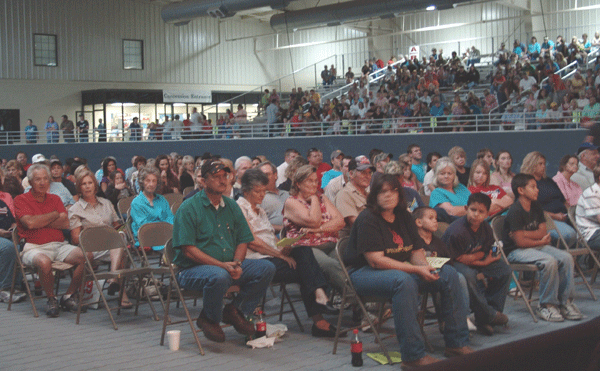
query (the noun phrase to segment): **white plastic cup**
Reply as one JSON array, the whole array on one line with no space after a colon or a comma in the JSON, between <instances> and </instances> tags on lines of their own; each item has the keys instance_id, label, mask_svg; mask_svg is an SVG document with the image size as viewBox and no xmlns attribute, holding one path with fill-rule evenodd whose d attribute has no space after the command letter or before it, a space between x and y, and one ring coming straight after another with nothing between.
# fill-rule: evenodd
<instances>
[{"instance_id":1,"label":"white plastic cup","mask_svg":"<svg viewBox=\"0 0 600 371\"><path fill-rule=\"evenodd\" d=\"M171 330L167 332L169 347L170 351L178 351L180 346L180 339L181 331L179 330Z\"/></svg>"}]
</instances>

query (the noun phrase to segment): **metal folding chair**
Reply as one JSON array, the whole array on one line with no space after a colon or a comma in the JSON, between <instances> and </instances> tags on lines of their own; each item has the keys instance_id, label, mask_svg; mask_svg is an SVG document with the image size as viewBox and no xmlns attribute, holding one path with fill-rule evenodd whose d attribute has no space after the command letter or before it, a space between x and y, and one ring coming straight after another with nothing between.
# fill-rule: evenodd
<instances>
[{"instance_id":1,"label":"metal folding chair","mask_svg":"<svg viewBox=\"0 0 600 371\"><path fill-rule=\"evenodd\" d=\"M127 215L127 219L129 219L129 210L133 199L138 196L131 196L122 199L118 201L117 206L119 217L122 217L122 215Z\"/></svg>"},{"instance_id":2,"label":"metal folding chair","mask_svg":"<svg viewBox=\"0 0 600 371\"><path fill-rule=\"evenodd\" d=\"M170 193L163 195L168 202L170 207L176 203L179 202L180 204L183 200L183 194L179 193Z\"/></svg>"},{"instance_id":3,"label":"metal folding chair","mask_svg":"<svg viewBox=\"0 0 600 371\"><path fill-rule=\"evenodd\" d=\"M186 196L194 190L194 186L190 186L188 187L187 187L183 190L182 195L185 197Z\"/></svg>"},{"instance_id":4,"label":"metal folding chair","mask_svg":"<svg viewBox=\"0 0 600 371\"><path fill-rule=\"evenodd\" d=\"M10 293L8 306L7 310L11 310L13 300L13 296L15 291L17 271L21 272L24 285L31 304L34 315L34 317L39 317L38 313L33 300L46 298L46 292L35 296L35 286L34 288L33 295L30 287L30 283L35 281L35 276L37 272L36 268L32 266L26 266L21 259L21 254L24 244L20 239L17 229L14 229L12 233L12 239L16 254L16 258L14 267ZM73 265L64 262L54 261L52 263L52 269L55 281L55 293L57 297L59 296L58 292L61 275L67 272L72 273ZM28 280L27 276L31 277L31 280Z\"/></svg>"},{"instance_id":5,"label":"metal folding chair","mask_svg":"<svg viewBox=\"0 0 600 371\"><path fill-rule=\"evenodd\" d=\"M591 284L595 283L599 268L600 268L600 262L598 259L598 252L591 249L583 235L579 229L576 222L576 206L571 206L568 210L568 216L570 221L577 233L578 238L577 239L576 249L583 248L587 249L590 253L590 258L593 260L594 266L592 270Z\"/></svg>"},{"instance_id":6,"label":"metal folding chair","mask_svg":"<svg viewBox=\"0 0 600 371\"><path fill-rule=\"evenodd\" d=\"M85 270L79 294L83 294L85 282L89 280L93 280L99 292L101 300L111 320L114 330L118 329L111 312L116 309L118 314L120 313L122 297L124 292L125 280L127 277L137 276L141 285L143 277L149 277L156 286L156 281L149 267L128 268L98 273L95 272L91 261L88 257L88 253L98 252L115 249L125 249L130 259L132 258L120 233L110 226L89 227L82 231L80 235L80 246L84 254L85 260ZM103 292L102 287L98 281L102 279L117 279L120 283L122 288L118 297L118 306L111 308L108 304L107 300ZM159 320L155 309L149 296L144 295L152 311L155 321ZM134 314L137 315L141 297L141 290L136 290L136 302ZM80 300L75 324L79 324L82 304Z\"/></svg>"},{"instance_id":7,"label":"metal folding chair","mask_svg":"<svg viewBox=\"0 0 600 371\"><path fill-rule=\"evenodd\" d=\"M532 299L533 291L535 287L535 278L532 284L528 295L528 297L523 289L515 272L532 272L534 276L538 271L537 265L533 264L510 263L503 249L503 229L506 216L499 215L492 219L491 225L496 243L499 250L505 263L508 264L511 269L512 277L517 287L518 292L525 303L528 310L533 318L534 322L539 322L531 306L532 302L539 299ZM515 295L515 299L516 301L519 295Z\"/></svg>"},{"instance_id":8,"label":"metal folding chair","mask_svg":"<svg viewBox=\"0 0 600 371\"><path fill-rule=\"evenodd\" d=\"M374 302L380 304L385 304L388 300L384 298L372 297L360 297L354 288L347 270L343 261L344 251L348 242L349 237L344 237L337 242L336 247L336 254L343 272L345 283L342 294L342 300L338 317L333 349L332 353L336 354L340 333L344 332L345 333L361 326L357 326L343 330L341 330L342 319L344 310L347 303L352 300L358 304L363 314L364 318L368 321L379 345L382 351L385 355L390 365L392 364L391 358L379 334L379 328L375 326L370 317L368 312L362 302ZM381 318L379 318L379 323L381 323ZM379 310L380 314L383 311Z\"/></svg>"},{"instance_id":9,"label":"metal folding chair","mask_svg":"<svg viewBox=\"0 0 600 371\"><path fill-rule=\"evenodd\" d=\"M548 231L552 230L556 231L559 237L557 241L556 248L561 249L561 244L564 248L563 249L570 253L573 258L576 271L578 272L583 284L586 286L590 294L594 301L598 300L597 299L578 261L578 256L589 256L595 259L595 256L590 248L585 246L580 248L570 248L566 242L562 235L556 226L554 221L547 212L544 212L546 223L546 227Z\"/></svg>"}]
</instances>

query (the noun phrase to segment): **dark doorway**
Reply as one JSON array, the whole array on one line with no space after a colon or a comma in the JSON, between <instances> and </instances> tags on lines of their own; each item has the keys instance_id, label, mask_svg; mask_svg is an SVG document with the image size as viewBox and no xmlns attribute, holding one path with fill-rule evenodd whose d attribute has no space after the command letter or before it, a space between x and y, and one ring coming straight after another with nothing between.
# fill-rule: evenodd
<instances>
[{"instance_id":1,"label":"dark doorway","mask_svg":"<svg viewBox=\"0 0 600 371\"><path fill-rule=\"evenodd\" d=\"M0 109L0 144L11 144L14 142L20 142L20 110L16 109Z\"/></svg>"}]
</instances>

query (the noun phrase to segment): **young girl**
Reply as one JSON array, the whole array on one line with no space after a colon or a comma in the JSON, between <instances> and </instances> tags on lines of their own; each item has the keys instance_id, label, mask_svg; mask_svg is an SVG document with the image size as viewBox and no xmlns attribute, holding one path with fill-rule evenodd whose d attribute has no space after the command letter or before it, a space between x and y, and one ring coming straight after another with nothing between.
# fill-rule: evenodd
<instances>
[{"instance_id":1,"label":"young girl","mask_svg":"<svg viewBox=\"0 0 600 371\"><path fill-rule=\"evenodd\" d=\"M489 183L492 185L496 185L500 187L508 194L512 196L513 195L511 185L512 180L515 174L512 172L511 168L513 160L511 154L505 150L500 150L496 155L494 161L495 171L491 174Z\"/></svg>"},{"instance_id":2,"label":"young girl","mask_svg":"<svg viewBox=\"0 0 600 371\"><path fill-rule=\"evenodd\" d=\"M484 159L477 159L473 164L470 173L468 185L468 188L471 193L476 193L478 192L486 194L491 199L492 203L489 211L489 215L493 215L509 207L513 202L513 198L508 195L503 189L496 185L490 185L490 169L487 163Z\"/></svg>"}]
</instances>

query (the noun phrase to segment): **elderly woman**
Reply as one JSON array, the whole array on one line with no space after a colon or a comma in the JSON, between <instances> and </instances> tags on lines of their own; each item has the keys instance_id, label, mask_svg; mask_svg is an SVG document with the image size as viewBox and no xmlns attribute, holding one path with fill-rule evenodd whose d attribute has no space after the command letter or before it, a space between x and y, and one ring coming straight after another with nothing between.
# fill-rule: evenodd
<instances>
[{"instance_id":1,"label":"elderly woman","mask_svg":"<svg viewBox=\"0 0 600 371\"><path fill-rule=\"evenodd\" d=\"M577 205L579 198L582 194L582 189L578 184L571 180L571 176L578 171L579 165L579 159L574 155L570 154L564 156L559 163L559 170L555 176L552 179L558 186L566 200L567 206L569 207Z\"/></svg>"},{"instance_id":2,"label":"elderly woman","mask_svg":"<svg viewBox=\"0 0 600 371\"><path fill-rule=\"evenodd\" d=\"M438 210L438 219L445 212L449 217L449 221L466 214L466 205L471 192L463 185L459 183L454 163L449 157L443 157L437 161L434 170L434 179L433 184L436 188L431 193L429 206Z\"/></svg>"},{"instance_id":3,"label":"elderly woman","mask_svg":"<svg viewBox=\"0 0 600 371\"><path fill-rule=\"evenodd\" d=\"M159 170L155 167L148 166L139 170L139 183L142 192L132 201L130 211L130 216L132 220L132 229L135 241L135 246L139 248L139 242L137 236L138 231L141 226L148 223L157 222L164 222L173 223L174 217L170 209L169 203L164 197L157 193L157 189L159 189L161 184L161 178ZM155 250L162 250L163 246L151 247ZM150 248L145 246L143 248Z\"/></svg>"},{"instance_id":4,"label":"elderly woman","mask_svg":"<svg viewBox=\"0 0 600 371\"><path fill-rule=\"evenodd\" d=\"M79 237L82 230L89 227L106 226L119 227L121 223L111 202L104 198L95 196L99 187L94 174L88 170L78 174L76 185L77 192L80 198L68 211L70 227L71 242L75 245L79 244ZM104 252L94 253L94 259L104 260L104 258L110 258L110 269L113 271L123 268L123 259L126 253L121 249L113 249L109 251L109 255ZM120 290L120 283L116 280L109 280L108 294L113 295ZM127 309L132 307L124 290L121 302L121 307Z\"/></svg>"},{"instance_id":5,"label":"elderly woman","mask_svg":"<svg viewBox=\"0 0 600 371\"><path fill-rule=\"evenodd\" d=\"M179 169L179 181L180 183L179 188L181 192L188 187L194 187L194 157L187 155L183 156L182 165Z\"/></svg>"},{"instance_id":6,"label":"elderly woman","mask_svg":"<svg viewBox=\"0 0 600 371\"><path fill-rule=\"evenodd\" d=\"M490 185L490 170L487 161L483 159L477 159L472 165L469 178L468 189L471 193L482 193L488 196L491 200L491 205L489 211L490 216L495 214L509 207L514 201L512 197L508 195L503 189L495 185Z\"/></svg>"},{"instance_id":7,"label":"elderly woman","mask_svg":"<svg viewBox=\"0 0 600 371\"><path fill-rule=\"evenodd\" d=\"M445 354L449 356L466 354L473 351L467 346L469 337L466 318L468 312L456 270L446 263L438 273L426 262L423 241L419 236L415 223L407 209L397 177L386 173L374 182L367 200L367 209L360 213L352 227L349 244L344 259L349 268L351 280L359 295L375 295L391 300L396 332L404 365L413 366L429 364L439 360L425 354L425 345L417 319L419 296L419 290L435 291L441 293L441 305L440 318L445 324L444 338L446 345Z\"/></svg>"},{"instance_id":8,"label":"elderly woman","mask_svg":"<svg viewBox=\"0 0 600 371\"><path fill-rule=\"evenodd\" d=\"M177 177L171 168L169 157L166 155L158 155L154 164L154 165L160 172L161 184L163 185L158 189L158 193L162 194L162 195L170 193L180 193L179 189L180 185L179 181Z\"/></svg>"},{"instance_id":9,"label":"elderly woman","mask_svg":"<svg viewBox=\"0 0 600 371\"><path fill-rule=\"evenodd\" d=\"M264 198L269 180L266 174L258 169L248 169L242 177L241 184L243 195L237 201L247 221L254 236L254 241L249 243L246 259L266 259L275 265L276 271L273 282L299 283L302 299L308 315L313 320L312 335L316 337L331 337L335 336L336 329L323 318L322 313L333 314L338 312L331 306L324 289L327 283L310 247L306 246L278 248L277 243L277 238L266 213L260 206Z\"/></svg>"},{"instance_id":10,"label":"elderly woman","mask_svg":"<svg viewBox=\"0 0 600 371\"><path fill-rule=\"evenodd\" d=\"M532 175L535 179L537 183L537 187L539 191L537 199L544 211L548 213L555 223L556 227L569 246L573 246L577 238L576 232L567 222L567 210L565 197L556 183L550 178L546 177L546 159L544 155L538 151L534 151L527 154L523 160L520 172ZM559 238L555 229L549 232L554 242Z\"/></svg>"},{"instance_id":11,"label":"elderly woman","mask_svg":"<svg viewBox=\"0 0 600 371\"><path fill-rule=\"evenodd\" d=\"M334 288L342 292L344 285L343 273L338 261L334 257L336 244L338 240L338 233L345 225L343 217L327 197L318 194L319 187L316 167L309 165L304 165L297 170L293 176L290 194L284 205L284 227L287 233L287 237L300 239L291 247L311 246L319 265Z\"/></svg>"}]
</instances>

